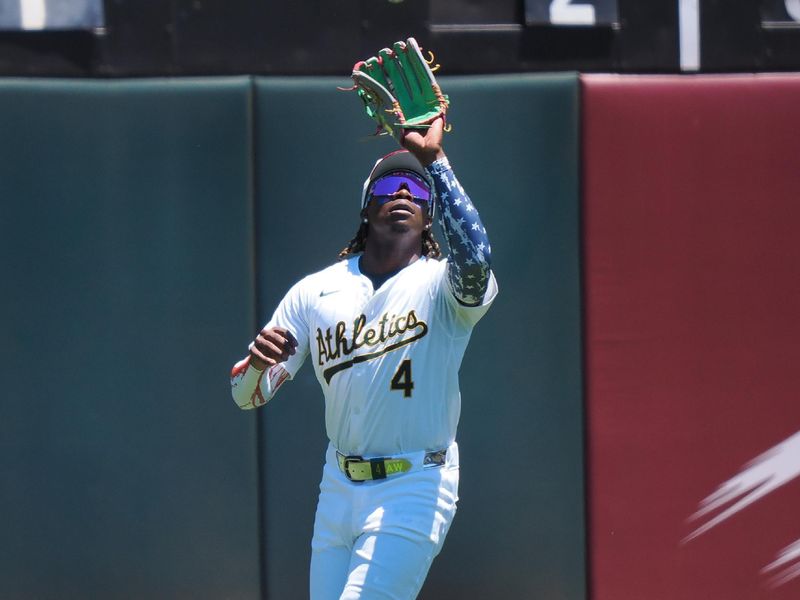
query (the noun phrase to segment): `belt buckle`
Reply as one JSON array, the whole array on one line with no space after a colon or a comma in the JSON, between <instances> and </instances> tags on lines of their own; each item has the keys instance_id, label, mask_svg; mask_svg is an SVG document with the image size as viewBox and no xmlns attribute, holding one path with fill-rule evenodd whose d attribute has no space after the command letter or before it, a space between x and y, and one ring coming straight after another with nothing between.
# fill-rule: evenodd
<instances>
[{"instance_id":1,"label":"belt buckle","mask_svg":"<svg viewBox=\"0 0 800 600\"><path fill-rule=\"evenodd\" d=\"M345 456L343 460L343 470L346 477L350 481L354 483L363 483L363 480L354 480L351 475L349 471L349 464L359 462L364 462L363 456L351 455L349 456Z\"/></svg>"},{"instance_id":2,"label":"belt buckle","mask_svg":"<svg viewBox=\"0 0 800 600\"><path fill-rule=\"evenodd\" d=\"M423 468L436 467L443 466L446 462L447 449L441 449L443 450L427 452L426 453L423 460Z\"/></svg>"}]
</instances>

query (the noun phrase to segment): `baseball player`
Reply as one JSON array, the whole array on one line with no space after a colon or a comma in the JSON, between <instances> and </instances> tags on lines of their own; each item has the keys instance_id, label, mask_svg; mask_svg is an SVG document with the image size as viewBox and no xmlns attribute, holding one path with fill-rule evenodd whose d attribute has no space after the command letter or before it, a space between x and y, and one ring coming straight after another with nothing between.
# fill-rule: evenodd
<instances>
[{"instance_id":1,"label":"baseball player","mask_svg":"<svg viewBox=\"0 0 800 600\"><path fill-rule=\"evenodd\" d=\"M358 233L340 253L340 262L301 280L288 291L270 320L250 345L249 355L234 366L231 377L233 398L241 409L251 409L268 403L283 383L294 377L306 358L310 360L325 397L326 428L329 440L315 520L310 575L311 600L392 598L416 599L434 557L439 553L456 510L459 470L456 430L460 412L459 369L472 329L496 297L497 286L490 268L490 245L478 213L456 178L442 147L443 120L439 117L426 131L406 130L401 149L378 160L364 185ZM439 247L430 230L436 210L449 247L448 259L440 259Z\"/></svg>"}]
</instances>

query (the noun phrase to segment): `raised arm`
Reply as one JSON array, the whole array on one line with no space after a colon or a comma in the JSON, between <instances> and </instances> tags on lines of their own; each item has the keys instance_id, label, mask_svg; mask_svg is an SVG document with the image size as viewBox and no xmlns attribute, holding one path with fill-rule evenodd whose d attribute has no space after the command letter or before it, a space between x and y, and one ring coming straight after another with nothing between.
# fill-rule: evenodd
<instances>
[{"instance_id":1,"label":"raised arm","mask_svg":"<svg viewBox=\"0 0 800 600\"><path fill-rule=\"evenodd\" d=\"M439 207L439 219L449 247L448 266L448 281L453 294L462 304L475 306L481 303L488 287L491 263L491 249L485 228L476 209L455 176L442 147L443 119L437 119L425 133L407 129L402 145L414 154L432 178Z\"/></svg>"}]
</instances>

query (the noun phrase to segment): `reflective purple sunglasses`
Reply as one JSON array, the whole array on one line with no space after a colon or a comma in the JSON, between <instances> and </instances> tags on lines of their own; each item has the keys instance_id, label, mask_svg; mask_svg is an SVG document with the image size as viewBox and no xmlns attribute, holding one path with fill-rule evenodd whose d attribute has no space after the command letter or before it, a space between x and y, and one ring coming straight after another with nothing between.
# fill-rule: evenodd
<instances>
[{"instance_id":1,"label":"reflective purple sunglasses","mask_svg":"<svg viewBox=\"0 0 800 600\"><path fill-rule=\"evenodd\" d=\"M430 189L428 183L416 173L409 171L393 171L372 182L368 191L369 197L374 198L379 204L383 204L391 200L394 194L404 185L408 188L414 202L424 208L430 200Z\"/></svg>"}]
</instances>

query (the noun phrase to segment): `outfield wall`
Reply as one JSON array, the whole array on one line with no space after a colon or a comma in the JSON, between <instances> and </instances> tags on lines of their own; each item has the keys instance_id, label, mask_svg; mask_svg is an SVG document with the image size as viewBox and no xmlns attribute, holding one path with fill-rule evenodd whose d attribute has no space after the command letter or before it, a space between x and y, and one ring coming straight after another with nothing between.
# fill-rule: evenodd
<instances>
[{"instance_id":1,"label":"outfield wall","mask_svg":"<svg viewBox=\"0 0 800 600\"><path fill-rule=\"evenodd\" d=\"M361 182L376 158L394 148L390 139L375 139L354 95L336 91L341 79L238 78L101 81L0 79L0 160L2 275L9 288L2 297L3 415L0 425L0 598L305 598L312 520L324 445L321 393L308 368L259 413L238 411L229 396L227 374L288 286L302 275L329 264L356 228ZM447 543L422 593L422 598L517 597L585 598L578 213L578 79L568 75L442 79L454 103L447 152L491 234L501 292L493 309L477 328L462 369L461 504Z\"/></svg>"},{"instance_id":2,"label":"outfield wall","mask_svg":"<svg viewBox=\"0 0 800 600\"><path fill-rule=\"evenodd\" d=\"M640 77L588 76L583 78L583 191L587 408L591 587L593 600L788 600L800 596L798 561L800 488L800 369L800 246L797 234L800 222L800 75L738 75L705 77Z\"/></svg>"},{"instance_id":3,"label":"outfield wall","mask_svg":"<svg viewBox=\"0 0 800 600\"><path fill-rule=\"evenodd\" d=\"M231 408L226 373L234 351L254 330L251 86L247 77L222 80L122 81L0 80L0 241L4 290L1 298L3 397L0 437L0 598L253 598L259 593L256 423Z\"/></svg>"},{"instance_id":4,"label":"outfield wall","mask_svg":"<svg viewBox=\"0 0 800 600\"><path fill-rule=\"evenodd\" d=\"M462 367L461 484L459 514L420 598L485 598L629 600L787 600L800 594L797 507L800 496L800 404L796 401L800 295L797 191L800 187L800 75L648 77L565 74L442 78L453 103L447 153L489 230L501 295L476 330ZM0 598L304 598L324 435L322 396L308 366L267 408L240 412L229 397L228 372L285 291L299 277L330 263L356 229L360 184L376 157L394 148L392 140L370 136L372 128L340 78L231 78L101 81L0 79L0 238L2 279L0 347L4 386L0 440Z\"/></svg>"}]
</instances>

